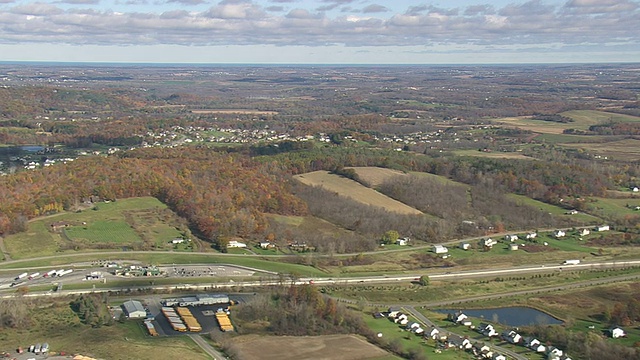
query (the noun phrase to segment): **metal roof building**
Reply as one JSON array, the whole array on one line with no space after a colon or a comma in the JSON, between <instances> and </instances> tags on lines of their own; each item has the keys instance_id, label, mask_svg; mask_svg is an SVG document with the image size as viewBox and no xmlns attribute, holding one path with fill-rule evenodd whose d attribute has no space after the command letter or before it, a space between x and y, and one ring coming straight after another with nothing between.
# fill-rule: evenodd
<instances>
[{"instance_id":1,"label":"metal roof building","mask_svg":"<svg viewBox=\"0 0 640 360\"><path fill-rule=\"evenodd\" d=\"M141 302L134 300L130 300L125 302L124 302L122 306L124 311L128 318L146 318L146 311L143 306Z\"/></svg>"}]
</instances>

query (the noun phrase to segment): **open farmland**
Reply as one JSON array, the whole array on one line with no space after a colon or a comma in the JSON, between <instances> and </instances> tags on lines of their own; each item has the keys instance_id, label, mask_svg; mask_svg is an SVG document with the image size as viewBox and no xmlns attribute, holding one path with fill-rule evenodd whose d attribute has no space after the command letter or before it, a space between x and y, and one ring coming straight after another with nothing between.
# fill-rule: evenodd
<instances>
[{"instance_id":1,"label":"open farmland","mask_svg":"<svg viewBox=\"0 0 640 360\"><path fill-rule=\"evenodd\" d=\"M258 110L238 109L203 109L199 110L191 110L192 113L197 114L234 114L255 115L276 115L279 113L276 111L262 111Z\"/></svg>"},{"instance_id":2,"label":"open farmland","mask_svg":"<svg viewBox=\"0 0 640 360\"><path fill-rule=\"evenodd\" d=\"M565 146L583 149L597 155L613 158L617 160L634 161L640 160L640 140L632 139L625 139L625 140L603 143L579 144L561 144Z\"/></svg>"},{"instance_id":3,"label":"open farmland","mask_svg":"<svg viewBox=\"0 0 640 360\"><path fill-rule=\"evenodd\" d=\"M296 359L337 360L391 359L396 358L383 350L354 335L330 335L326 336L299 337L283 336L278 337L266 336L245 336L234 338L234 346L243 360L292 360Z\"/></svg>"},{"instance_id":4,"label":"open farmland","mask_svg":"<svg viewBox=\"0 0 640 360\"><path fill-rule=\"evenodd\" d=\"M93 249L110 248L124 246L136 248L145 246L150 249L170 249L169 241L182 235L177 229L181 226L179 217L158 200L151 197L123 199L113 202L95 204L92 209L76 212L61 213L54 216L37 218L28 223L27 231L7 236L4 240L6 247L12 258L20 258L50 255L54 253L66 250ZM60 229L54 230L52 224L62 224Z\"/></svg>"},{"instance_id":5,"label":"open farmland","mask_svg":"<svg viewBox=\"0 0 640 360\"><path fill-rule=\"evenodd\" d=\"M640 122L640 117L594 110L575 110L565 112L558 114L572 119L575 121L566 123L538 120L527 116L519 117L513 117L497 119L496 121L503 124L517 127L521 129L539 133L554 134L562 134L565 129L588 130L590 126L599 124L610 121L617 122Z\"/></svg>"},{"instance_id":6,"label":"open farmland","mask_svg":"<svg viewBox=\"0 0 640 360\"><path fill-rule=\"evenodd\" d=\"M397 176L406 176L406 173L396 170L386 168L374 167L352 167L351 169L355 170L359 178L373 188L388 180Z\"/></svg>"},{"instance_id":7,"label":"open farmland","mask_svg":"<svg viewBox=\"0 0 640 360\"><path fill-rule=\"evenodd\" d=\"M372 189L368 188L353 180L329 173L328 171L317 171L294 176L296 179L309 186L319 186L327 190L335 192L342 196L345 196L362 203L369 205L383 208L388 211L406 214L422 214L420 211L388 197Z\"/></svg>"},{"instance_id":8,"label":"open farmland","mask_svg":"<svg viewBox=\"0 0 640 360\"><path fill-rule=\"evenodd\" d=\"M460 150L453 153L459 156L469 156L480 157L493 158L510 159L533 160L534 158L524 155L518 152L502 152L498 151L494 152L488 152L473 150Z\"/></svg>"}]
</instances>

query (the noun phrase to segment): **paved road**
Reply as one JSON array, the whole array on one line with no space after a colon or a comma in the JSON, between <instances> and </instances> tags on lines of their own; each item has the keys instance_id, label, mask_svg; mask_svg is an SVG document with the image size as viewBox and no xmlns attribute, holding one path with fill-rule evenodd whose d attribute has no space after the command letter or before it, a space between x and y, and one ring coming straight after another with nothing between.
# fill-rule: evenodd
<instances>
[{"instance_id":1,"label":"paved road","mask_svg":"<svg viewBox=\"0 0 640 360\"><path fill-rule=\"evenodd\" d=\"M229 359L213 347L204 339L203 339L201 335L195 334L189 334L188 336L198 345L210 356L215 360L224 360Z\"/></svg>"}]
</instances>

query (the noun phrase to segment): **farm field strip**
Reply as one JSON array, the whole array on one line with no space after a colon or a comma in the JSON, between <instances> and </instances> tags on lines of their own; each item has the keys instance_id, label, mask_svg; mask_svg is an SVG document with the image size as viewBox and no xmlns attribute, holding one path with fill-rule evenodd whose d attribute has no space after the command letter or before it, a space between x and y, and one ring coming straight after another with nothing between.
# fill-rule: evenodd
<instances>
[{"instance_id":1,"label":"farm field strip","mask_svg":"<svg viewBox=\"0 0 640 360\"><path fill-rule=\"evenodd\" d=\"M326 171L317 171L294 176L296 179L309 186L320 186L325 189L365 204L386 209L388 211L406 214L414 214L425 215L416 209L396 200L390 198L372 189L368 188L353 180L334 175Z\"/></svg>"}]
</instances>

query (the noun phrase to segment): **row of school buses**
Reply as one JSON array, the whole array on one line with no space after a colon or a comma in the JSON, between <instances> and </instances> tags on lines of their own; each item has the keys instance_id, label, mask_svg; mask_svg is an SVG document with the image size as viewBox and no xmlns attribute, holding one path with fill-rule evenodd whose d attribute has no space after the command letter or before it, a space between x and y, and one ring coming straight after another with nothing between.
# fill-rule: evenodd
<instances>
[{"instance_id":1,"label":"row of school buses","mask_svg":"<svg viewBox=\"0 0 640 360\"><path fill-rule=\"evenodd\" d=\"M167 318L169 322L173 329L180 332L184 332L188 331L193 332L198 332L202 331L202 328L189 309L185 307L176 307L175 309L171 307L163 307L162 310L163 315Z\"/></svg>"}]
</instances>

